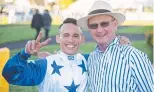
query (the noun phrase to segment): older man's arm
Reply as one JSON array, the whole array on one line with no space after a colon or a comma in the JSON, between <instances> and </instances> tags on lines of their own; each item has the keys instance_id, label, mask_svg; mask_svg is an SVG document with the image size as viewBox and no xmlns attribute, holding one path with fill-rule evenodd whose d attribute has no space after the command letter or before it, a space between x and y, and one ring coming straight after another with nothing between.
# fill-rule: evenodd
<instances>
[{"instance_id":1,"label":"older man's arm","mask_svg":"<svg viewBox=\"0 0 154 92\"><path fill-rule=\"evenodd\" d=\"M134 80L137 85L138 89L142 92L153 92L154 90L154 72L150 61L147 56L147 55L140 51L136 50L132 51L130 58L130 59L132 63L131 68L132 66L132 72L135 79L136 80Z\"/></svg>"}]
</instances>

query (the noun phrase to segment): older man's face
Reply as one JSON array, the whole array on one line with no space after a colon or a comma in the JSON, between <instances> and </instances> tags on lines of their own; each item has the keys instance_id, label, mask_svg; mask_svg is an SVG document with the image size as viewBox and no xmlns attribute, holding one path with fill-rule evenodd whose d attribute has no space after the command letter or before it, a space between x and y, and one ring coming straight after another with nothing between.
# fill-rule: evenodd
<instances>
[{"instance_id":1,"label":"older man's face","mask_svg":"<svg viewBox=\"0 0 154 92\"><path fill-rule=\"evenodd\" d=\"M89 18L88 25L89 30L93 38L98 44L105 45L109 44L116 36L116 33L115 32L117 28L117 21L112 17L108 15L99 15Z\"/></svg>"}]
</instances>

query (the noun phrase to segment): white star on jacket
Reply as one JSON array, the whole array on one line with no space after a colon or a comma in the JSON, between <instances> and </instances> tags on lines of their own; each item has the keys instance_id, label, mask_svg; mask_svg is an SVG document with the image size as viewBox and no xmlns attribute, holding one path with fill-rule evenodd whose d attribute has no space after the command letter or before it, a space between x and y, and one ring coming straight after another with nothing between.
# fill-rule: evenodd
<instances>
[{"instance_id":1,"label":"white star on jacket","mask_svg":"<svg viewBox=\"0 0 154 92\"><path fill-rule=\"evenodd\" d=\"M88 74L87 76L87 63L85 59L81 54L77 54L73 56L69 56L64 53L60 51L55 55L48 56L46 59L47 61L47 68L45 77L43 81L38 87L40 92L84 92L84 91L86 87Z\"/></svg>"}]
</instances>

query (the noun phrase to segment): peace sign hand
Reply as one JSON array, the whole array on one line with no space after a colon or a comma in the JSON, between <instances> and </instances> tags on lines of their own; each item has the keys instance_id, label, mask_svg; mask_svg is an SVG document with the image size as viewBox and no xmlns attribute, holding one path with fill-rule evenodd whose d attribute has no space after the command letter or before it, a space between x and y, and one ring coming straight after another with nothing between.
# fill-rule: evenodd
<instances>
[{"instance_id":1,"label":"peace sign hand","mask_svg":"<svg viewBox=\"0 0 154 92\"><path fill-rule=\"evenodd\" d=\"M31 40L33 41L29 40L26 44L25 49L26 53L33 55L38 55L36 54L40 51L40 47L41 48L44 46L48 45L51 40L51 38L49 38L43 42L40 42L41 39L43 34L41 30L36 40Z\"/></svg>"}]
</instances>

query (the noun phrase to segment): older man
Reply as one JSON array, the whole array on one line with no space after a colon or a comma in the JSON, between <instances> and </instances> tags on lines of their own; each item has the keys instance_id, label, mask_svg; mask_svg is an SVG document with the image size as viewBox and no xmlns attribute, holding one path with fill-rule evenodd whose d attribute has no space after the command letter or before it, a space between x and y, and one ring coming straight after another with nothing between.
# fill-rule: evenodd
<instances>
[{"instance_id":1,"label":"older man","mask_svg":"<svg viewBox=\"0 0 154 92\"><path fill-rule=\"evenodd\" d=\"M89 81L88 79L89 84L89 88L91 92L150 92L154 91L154 72L152 68L151 63L146 54L129 45L123 45L119 44L119 39L120 38L116 37L117 26L124 22L125 18L124 14L113 12L112 8L107 2L101 1L96 1L91 8L88 15L82 18L77 21L77 24L82 28L88 29L91 34L93 38L97 43L97 45L95 49L90 55L88 59Z\"/></svg>"}]
</instances>

